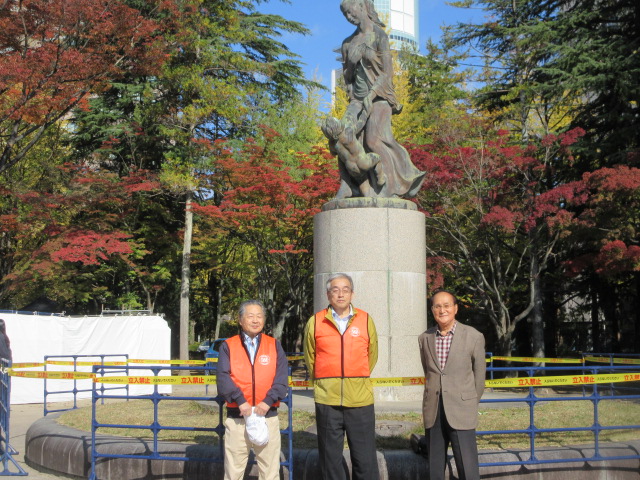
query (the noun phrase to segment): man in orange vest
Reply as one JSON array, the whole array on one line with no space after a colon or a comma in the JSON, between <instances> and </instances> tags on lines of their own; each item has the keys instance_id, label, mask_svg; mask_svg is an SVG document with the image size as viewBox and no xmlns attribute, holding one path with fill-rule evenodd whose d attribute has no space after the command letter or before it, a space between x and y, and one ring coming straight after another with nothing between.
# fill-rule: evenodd
<instances>
[{"instance_id":1,"label":"man in orange vest","mask_svg":"<svg viewBox=\"0 0 640 480\"><path fill-rule=\"evenodd\" d=\"M342 452L346 432L352 466L352 479L357 480L379 480L376 452L375 437L375 419L373 393L370 375L377 361L378 351L377 333L372 318L366 313L350 304L354 294L352 277L344 273L338 273L330 276L326 284L327 294L330 305L310 318L305 328L304 354L310 378L313 382L319 453L320 478L326 480L342 480L346 478Z\"/></svg>"},{"instance_id":2,"label":"man in orange vest","mask_svg":"<svg viewBox=\"0 0 640 480\"><path fill-rule=\"evenodd\" d=\"M281 441L277 409L279 403L288 393L288 367L286 355L279 341L263 333L266 315L264 305L259 300L249 300L242 303L239 310L239 324L242 330L240 334L228 339L221 345L217 367L217 391L227 402L227 418L225 422L225 456L224 460L225 480L238 480L243 478L250 450L253 446L258 465L259 473L259 480L279 480ZM269 439L266 445L258 446L252 444L245 430L245 420L253 411L258 415L266 417Z\"/></svg>"}]
</instances>

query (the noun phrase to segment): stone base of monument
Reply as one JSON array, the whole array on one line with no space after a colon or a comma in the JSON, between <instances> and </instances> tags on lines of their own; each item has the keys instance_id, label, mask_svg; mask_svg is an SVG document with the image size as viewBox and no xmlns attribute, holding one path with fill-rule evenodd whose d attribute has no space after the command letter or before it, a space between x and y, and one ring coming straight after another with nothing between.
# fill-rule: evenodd
<instances>
[{"instance_id":1,"label":"stone base of monument","mask_svg":"<svg viewBox=\"0 0 640 480\"><path fill-rule=\"evenodd\" d=\"M610 460L595 462L571 462L562 460L593 456L593 445L585 446L536 448L536 458L550 460L557 463L524 466L516 465L500 465L489 467L481 467L480 475L484 478L531 480L543 479L548 480L627 480L640 478L637 459ZM159 442L158 449L163 455L190 456L190 461L154 460L127 458L99 459L96 478L100 480L152 480L175 479L202 480L222 480L224 472L223 464L207 462L201 459L219 457L218 448L211 445L204 445L169 442ZM34 468L74 478L88 478L91 462L91 433L59 425L55 421L56 415L51 415L35 422L27 432L25 442L25 459L28 465ZM408 449L379 451L377 457L381 479L396 480L421 480L429 477L425 458ZM98 450L102 453L121 455L151 454L153 442L149 440L97 435ZM319 480L319 466L317 449L293 449L293 479ZM480 451L480 463L497 463L515 461L526 461L531 457L528 450L511 450L507 451ZM640 439L621 443L599 443L600 454L610 456L631 456L640 451ZM445 478L449 479L458 478L454 462L450 457ZM258 479L257 467L249 465L244 479ZM351 472L350 452L346 449L343 456L345 468ZM281 478L286 480L289 472L281 469Z\"/></svg>"},{"instance_id":2,"label":"stone base of monument","mask_svg":"<svg viewBox=\"0 0 640 480\"><path fill-rule=\"evenodd\" d=\"M368 312L374 320L379 337L379 358L372 377L394 379L402 376L410 384L423 375L419 354L417 338L427 328L427 315L425 217L413 202L395 198L351 198L331 201L324 205L321 212L314 217L314 311L328 307L325 283L331 274L341 272L349 274L354 280L354 305ZM422 398L423 386L379 386L374 389L376 400L416 400Z\"/></svg>"}]
</instances>

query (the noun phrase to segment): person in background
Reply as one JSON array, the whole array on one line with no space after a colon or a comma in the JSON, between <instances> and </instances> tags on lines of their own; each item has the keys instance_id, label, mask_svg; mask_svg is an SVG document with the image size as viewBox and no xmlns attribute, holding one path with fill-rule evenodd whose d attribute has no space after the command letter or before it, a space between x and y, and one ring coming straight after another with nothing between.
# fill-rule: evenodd
<instances>
[{"instance_id":1,"label":"person in background","mask_svg":"<svg viewBox=\"0 0 640 480\"><path fill-rule=\"evenodd\" d=\"M10 346L10 341L7 335L6 330L6 325L4 319L0 319L0 357L8 360L10 364L12 360L12 352Z\"/></svg>"},{"instance_id":2,"label":"person in background","mask_svg":"<svg viewBox=\"0 0 640 480\"><path fill-rule=\"evenodd\" d=\"M330 276L326 284L329 307L318 312L307 321L304 337L304 355L310 378L313 382L318 441L320 478L326 480L341 480L346 478L342 452L346 432L352 465L352 479L357 480L379 480L375 439L375 418L373 392L370 375L377 361L378 351L377 333L372 318L364 311L353 307L351 303L354 294L353 282L350 276L344 273L338 273Z\"/></svg>"},{"instance_id":3,"label":"person in background","mask_svg":"<svg viewBox=\"0 0 640 480\"><path fill-rule=\"evenodd\" d=\"M250 450L253 446L258 466L260 480L279 480L281 440L277 409L280 401L286 397L288 390L288 365L286 355L279 341L263 333L266 317L264 305L259 300L248 300L241 304L239 310L239 325L242 333L228 339L221 345L217 367L217 382L218 394L225 398L227 409L227 418L225 422L225 433L224 476L225 480L238 480L243 478ZM252 445L245 428L245 419L252 414L252 410L258 415L266 417L269 439L265 446Z\"/></svg>"},{"instance_id":4,"label":"person in background","mask_svg":"<svg viewBox=\"0 0 640 480\"><path fill-rule=\"evenodd\" d=\"M418 340L421 359L426 379L423 400L423 418L425 428L430 480L444 480L448 445L451 444L458 472L458 478L462 480L476 480L480 479L476 433L478 418L478 405L484 390L486 369L484 336L474 328L460 323L456 319L458 308L458 301L452 293L442 290L434 294L431 299L431 309L437 325L430 328L420 335Z\"/></svg>"}]
</instances>

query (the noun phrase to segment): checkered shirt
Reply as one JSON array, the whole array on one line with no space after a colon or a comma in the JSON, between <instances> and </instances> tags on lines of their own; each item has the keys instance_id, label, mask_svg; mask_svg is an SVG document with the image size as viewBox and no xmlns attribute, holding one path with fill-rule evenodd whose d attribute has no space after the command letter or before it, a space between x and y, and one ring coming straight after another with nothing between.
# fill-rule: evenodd
<instances>
[{"instance_id":1,"label":"checkered shirt","mask_svg":"<svg viewBox=\"0 0 640 480\"><path fill-rule=\"evenodd\" d=\"M441 370L444 369L447 361L457 322L455 322L452 328L446 335L442 335L439 329L436 332L436 351L439 361Z\"/></svg>"}]
</instances>

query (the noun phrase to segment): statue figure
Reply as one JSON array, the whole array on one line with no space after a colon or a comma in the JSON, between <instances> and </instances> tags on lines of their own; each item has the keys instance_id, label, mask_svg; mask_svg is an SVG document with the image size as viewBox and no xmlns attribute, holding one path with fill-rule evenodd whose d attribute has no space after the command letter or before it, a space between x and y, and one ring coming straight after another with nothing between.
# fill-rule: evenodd
<instances>
[{"instance_id":1,"label":"statue figure","mask_svg":"<svg viewBox=\"0 0 640 480\"><path fill-rule=\"evenodd\" d=\"M349 99L349 105L342 119L326 118L322 130L329 140L331 153L338 156L341 185L335 198L364 197L390 197L413 198L418 192L426 174L413 165L407 151L394 138L391 127L391 115L400 113L402 109L395 96L393 85L393 66L388 37L371 0L342 0L340 7L347 20L356 26L355 32L343 41L341 49L343 73Z\"/></svg>"}]
</instances>

